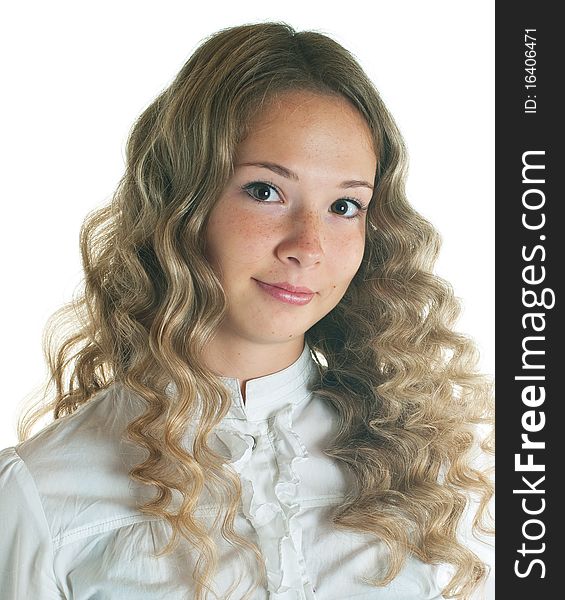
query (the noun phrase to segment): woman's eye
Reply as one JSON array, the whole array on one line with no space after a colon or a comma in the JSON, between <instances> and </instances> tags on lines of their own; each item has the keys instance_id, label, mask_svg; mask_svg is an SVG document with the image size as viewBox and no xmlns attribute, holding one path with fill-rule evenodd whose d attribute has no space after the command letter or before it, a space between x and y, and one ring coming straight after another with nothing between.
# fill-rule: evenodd
<instances>
[{"instance_id":1,"label":"woman's eye","mask_svg":"<svg viewBox=\"0 0 565 600\"><path fill-rule=\"evenodd\" d=\"M261 203L273 203L281 200L279 192L275 185L271 183L259 181L254 181L241 187L254 201ZM345 217L347 219L352 219L359 218L363 212L367 210L367 206L362 205L359 201L349 198L342 198L335 201L332 205L338 207L334 214Z\"/></svg>"},{"instance_id":2,"label":"woman's eye","mask_svg":"<svg viewBox=\"0 0 565 600\"><path fill-rule=\"evenodd\" d=\"M367 210L367 206L362 206L358 201L351 199L346 198L342 198L333 203L333 205L338 207L338 210L336 214L338 214L347 218L356 218L360 216L362 212Z\"/></svg>"},{"instance_id":3,"label":"woman's eye","mask_svg":"<svg viewBox=\"0 0 565 600\"><path fill-rule=\"evenodd\" d=\"M243 189L255 200L259 202L264 202L272 200L273 193L278 197L278 192L276 188L271 184L263 182L253 182L243 186Z\"/></svg>"}]
</instances>

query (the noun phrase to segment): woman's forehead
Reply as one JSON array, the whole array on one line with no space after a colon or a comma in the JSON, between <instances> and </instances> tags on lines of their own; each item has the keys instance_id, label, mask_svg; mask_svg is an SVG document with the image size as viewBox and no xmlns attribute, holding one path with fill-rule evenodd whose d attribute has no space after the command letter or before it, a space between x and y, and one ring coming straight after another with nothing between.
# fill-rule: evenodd
<instances>
[{"instance_id":1,"label":"woman's forehead","mask_svg":"<svg viewBox=\"0 0 565 600\"><path fill-rule=\"evenodd\" d=\"M301 91L296 91L277 96L273 101L265 104L261 110L253 116L249 122L246 136L238 145L236 153L236 163L252 161L287 162L300 156L302 161L315 162L317 158L338 164L342 162L361 165L359 168L374 172L376 159L373 149L373 140L370 128L360 113L345 98Z\"/></svg>"}]
</instances>

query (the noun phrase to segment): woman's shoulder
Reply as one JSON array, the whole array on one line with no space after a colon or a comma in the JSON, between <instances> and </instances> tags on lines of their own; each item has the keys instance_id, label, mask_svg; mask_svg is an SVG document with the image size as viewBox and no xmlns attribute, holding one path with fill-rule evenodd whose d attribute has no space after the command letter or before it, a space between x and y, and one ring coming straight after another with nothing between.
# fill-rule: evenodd
<instances>
[{"instance_id":1,"label":"woman's shoulder","mask_svg":"<svg viewBox=\"0 0 565 600\"><path fill-rule=\"evenodd\" d=\"M129 470L144 457L137 456L142 451L122 438L131 411L127 405L130 401L120 384L114 384L98 393L73 413L51 423L28 440L0 452L0 488L3 501L12 512L40 511L44 513L54 542L71 533L98 524L121 518L130 518L138 514L135 508L136 498L130 487ZM33 497L33 507L28 500Z\"/></svg>"},{"instance_id":2,"label":"woman's shoulder","mask_svg":"<svg viewBox=\"0 0 565 600\"><path fill-rule=\"evenodd\" d=\"M125 394L120 384L113 384L108 387L100 390L74 412L50 423L33 436L14 446L14 450L25 463L31 473L38 476L45 471L55 472L67 470L74 465L78 466L86 462L92 463L99 458L112 456L110 449L118 442L123 428L123 413Z\"/></svg>"}]
</instances>

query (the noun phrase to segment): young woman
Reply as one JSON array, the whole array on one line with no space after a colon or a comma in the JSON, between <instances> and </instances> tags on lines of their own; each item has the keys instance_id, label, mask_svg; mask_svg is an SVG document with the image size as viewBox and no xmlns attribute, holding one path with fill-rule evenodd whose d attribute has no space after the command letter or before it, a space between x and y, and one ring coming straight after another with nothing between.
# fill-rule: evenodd
<instances>
[{"instance_id":1,"label":"young woman","mask_svg":"<svg viewBox=\"0 0 565 600\"><path fill-rule=\"evenodd\" d=\"M62 308L50 325L50 384L44 403L22 419L19 444L0 453L2 544L0 551L0 596L4 599L186 599L190 598L430 600L450 596L466 599L484 576L486 567L457 537L457 528L472 495L480 501L474 526L481 529L492 490L490 479L471 462L480 441L475 426L491 420L491 384L475 370L477 353L472 341L451 329L459 309L450 286L432 273L440 239L431 225L411 208L404 195L405 152L399 132L371 82L351 55L336 42L316 32L297 32L282 22L231 27L212 36L195 51L171 85L140 115L128 140L126 171L110 205L88 217L80 236L86 287L77 304ZM79 327L58 344L54 336L78 313ZM54 421L31 437L31 426L52 410ZM439 565L452 566L443 591Z\"/></svg>"}]
</instances>

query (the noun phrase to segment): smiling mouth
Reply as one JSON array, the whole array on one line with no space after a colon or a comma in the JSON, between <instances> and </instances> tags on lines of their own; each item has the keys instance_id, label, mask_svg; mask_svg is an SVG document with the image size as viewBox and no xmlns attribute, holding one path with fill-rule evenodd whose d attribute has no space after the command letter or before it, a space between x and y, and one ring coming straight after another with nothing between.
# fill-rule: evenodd
<instances>
[{"instance_id":1,"label":"smiling mouth","mask_svg":"<svg viewBox=\"0 0 565 600\"><path fill-rule=\"evenodd\" d=\"M260 288L272 297L283 302L296 305L303 305L307 304L311 301L315 294L314 292L292 291L273 284L268 284L264 282L254 279ZM294 290L299 289L305 290L309 288L296 288L295 286Z\"/></svg>"}]
</instances>

